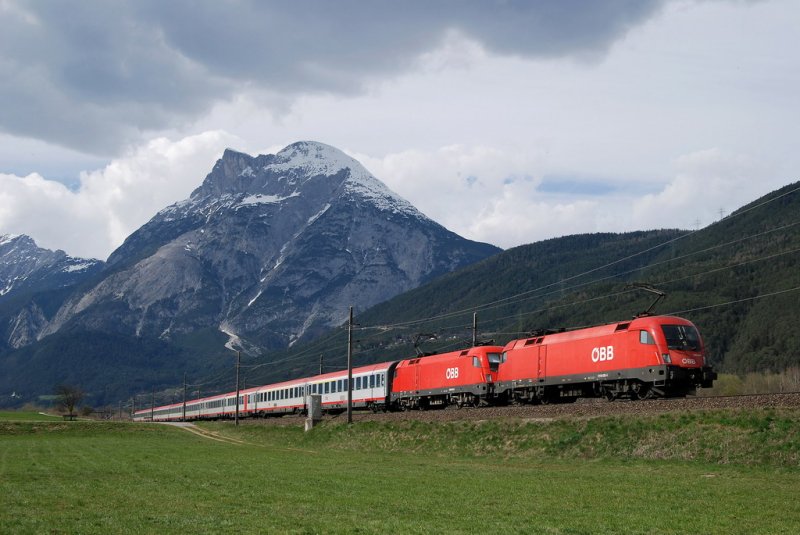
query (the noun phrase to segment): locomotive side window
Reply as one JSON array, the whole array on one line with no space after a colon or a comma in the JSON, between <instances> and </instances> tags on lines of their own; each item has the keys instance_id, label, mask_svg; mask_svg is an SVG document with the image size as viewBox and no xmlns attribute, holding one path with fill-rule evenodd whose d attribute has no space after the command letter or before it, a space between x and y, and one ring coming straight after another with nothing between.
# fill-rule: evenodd
<instances>
[{"instance_id":1,"label":"locomotive side window","mask_svg":"<svg viewBox=\"0 0 800 535\"><path fill-rule=\"evenodd\" d=\"M686 350L694 350L696 351L700 349L700 340L698 332L693 326L681 325L662 325L662 329L664 333L667 343L669 349Z\"/></svg>"},{"instance_id":2,"label":"locomotive side window","mask_svg":"<svg viewBox=\"0 0 800 535\"><path fill-rule=\"evenodd\" d=\"M480 360L479 357L475 356L473 356L473 367L480 368L481 366Z\"/></svg>"},{"instance_id":3,"label":"locomotive side window","mask_svg":"<svg viewBox=\"0 0 800 535\"><path fill-rule=\"evenodd\" d=\"M655 345L655 341L652 335L649 331L643 330L641 331L640 332L640 343L650 345Z\"/></svg>"}]
</instances>

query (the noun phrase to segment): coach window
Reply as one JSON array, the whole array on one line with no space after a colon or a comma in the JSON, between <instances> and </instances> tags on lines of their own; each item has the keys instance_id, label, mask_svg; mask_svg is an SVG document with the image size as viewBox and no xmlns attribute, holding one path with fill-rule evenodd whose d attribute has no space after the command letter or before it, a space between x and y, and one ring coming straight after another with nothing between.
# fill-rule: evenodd
<instances>
[{"instance_id":1,"label":"coach window","mask_svg":"<svg viewBox=\"0 0 800 535\"><path fill-rule=\"evenodd\" d=\"M361 390L361 378L360 376L355 378L355 390Z\"/></svg>"},{"instance_id":2,"label":"coach window","mask_svg":"<svg viewBox=\"0 0 800 535\"><path fill-rule=\"evenodd\" d=\"M651 345L655 345L655 341L652 335L649 331L644 330L640 330L640 342L643 344Z\"/></svg>"},{"instance_id":3,"label":"coach window","mask_svg":"<svg viewBox=\"0 0 800 535\"><path fill-rule=\"evenodd\" d=\"M375 377L374 375L370 375L369 378L369 388L374 388L375 386Z\"/></svg>"},{"instance_id":4,"label":"coach window","mask_svg":"<svg viewBox=\"0 0 800 535\"><path fill-rule=\"evenodd\" d=\"M329 393L330 384L331 383L327 382L325 383L324 384L324 393L327 394Z\"/></svg>"}]
</instances>

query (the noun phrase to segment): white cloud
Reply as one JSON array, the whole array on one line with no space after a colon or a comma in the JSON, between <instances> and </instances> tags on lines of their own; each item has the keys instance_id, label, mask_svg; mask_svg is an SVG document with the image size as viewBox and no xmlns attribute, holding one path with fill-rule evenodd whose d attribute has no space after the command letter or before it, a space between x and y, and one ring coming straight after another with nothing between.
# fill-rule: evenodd
<instances>
[{"instance_id":1,"label":"white cloud","mask_svg":"<svg viewBox=\"0 0 800 535\"><path fill-rule=\"evenodd\" d=\"M620 181L606 191L592 192L594 184L588 183L582 192L580 180L565 193L554 193L539 188L547 171L546 158L488 147L468 147L453 145L433 151L412 150L377 158L351 153L380 179L430 217L454 232L470 239L492 243L505 248L569 234L593 232L621 232L660 228L693 228L707 225L718 219L720 210L728 213L784 184L772 169L749 156L715 148L686 154L675 159L673 174L652 193L642 191L640 183ZM551 183L558 179L548 178Z\"/></svg>"},{"instance_id":2,"label":"white cloud","mask_svg":"<svg viewBox=\"0 0 800 535\"><path fill-rule=\"evenodd\" d=\"M500 241L494 233L487 232L482 228L481 219L487 217L487 203L503 196L508 189L518 189L532 195L540 181L538 155L517 153L492 147L451 145L433 151L409 150L377 158L359 154L351 154L364 164L373 174L431 218L457 233L472 239L487 240L497 244L508 245L509 235Z\"/></svg>"},{"instance_id":3,"label":"white cloud","mask_svg":"<svg viewBox=\"0 0 800 535\"><path fill-rule=\"evenodd\" d=\"M201 182L225 147L235 144L236 139L224 132L212 131L174 141L163 138L156 139L111 162L102 169L81 174L79 188L73 192L62 184L35 174L22 177L0 173L0 227L3 231L31 235L41 247L53 249L60 248L75 256L105 258L134 231L150 219L157 211L174 202L187 197Z\"/></svg>"},{"instance_id":4,"label":"white cloud","mask_svg":"<svg viewBox=\"0 0 800 535\"><path fill-rule=\"evenodd\" d=\"M705 226L720 218L721 213L726 214L782 185L775 177L770 167L756 162L749 156L713 148L684 155L678 158L675 163L677 174L660 192L637 199L632 209L633 225L646 224L650 226L693 228L697 226Z\"/></svg>"}]
</instances>

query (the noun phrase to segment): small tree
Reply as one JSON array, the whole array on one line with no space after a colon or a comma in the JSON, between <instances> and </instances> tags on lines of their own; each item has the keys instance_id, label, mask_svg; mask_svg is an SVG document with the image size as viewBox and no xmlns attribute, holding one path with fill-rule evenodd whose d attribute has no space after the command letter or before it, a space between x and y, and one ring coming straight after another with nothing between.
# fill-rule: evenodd
<instances>
[{"instance_id":1,"label":"small tree","mask_svg":"<svg viewBox=\"0 0 800 535\"><path fill-rule=\"evenodd\" d=\"M84 391L79 387L65 384L61 384L55 388L56 402L57 407L66 412L70 416L74 416L76 406L84 399L85 395Z\"/></svg>"}]
</instances>

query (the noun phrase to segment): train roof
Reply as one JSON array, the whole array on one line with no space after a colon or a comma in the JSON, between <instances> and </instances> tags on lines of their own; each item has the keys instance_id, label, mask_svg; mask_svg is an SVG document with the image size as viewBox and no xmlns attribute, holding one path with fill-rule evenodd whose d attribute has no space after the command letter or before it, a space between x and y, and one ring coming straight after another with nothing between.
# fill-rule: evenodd
<instances>
[{"instance_id":1,"label":"train roof","mask_svg":"<svg viewBox=\"0 0 800 535\"><path fill-rule=\"evenodd\" d=\"M672 324L693 325L689 320L675 316L661 315L659 316L645 316L637 317L627 321L617 322L596 326L558 332L549 332L527 338L513 340L506 344L505 348L516 347L523 345L529 345L533 343L558 342L564 342L606 335L621 331L643 329L655 325L667 325Z\"/></svg>"},{"instance_id":2,"label":"train roof","mask_svg":"<svg viewBox=\"0 0 800 535\"><path fill-rule=\"evenodd\" d=\"M504 346L484 345L482 346L475 346L465 349L443 353L439 353L431 355L419 356L403 360L397 365L400 367L409 365L413 360L415 364L419 359L423 359L427 362L432 363L439 361L449 360L455 358L475 356L489 352L501 352Z\"/></svg>"}]
</instances>

